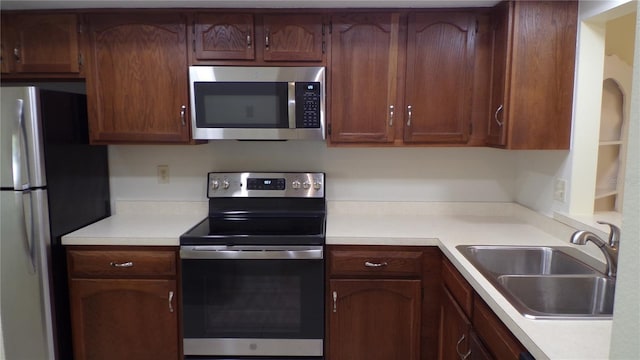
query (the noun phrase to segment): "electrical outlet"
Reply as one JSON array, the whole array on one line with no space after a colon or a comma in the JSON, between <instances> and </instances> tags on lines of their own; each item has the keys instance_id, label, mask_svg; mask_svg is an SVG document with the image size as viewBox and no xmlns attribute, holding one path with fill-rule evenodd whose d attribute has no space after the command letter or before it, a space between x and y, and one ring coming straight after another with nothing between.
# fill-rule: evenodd
<instances>
[{"instance_id":1,"label":"electrical outlet","mask_svg":"<svg viewBox=\"0 0 640 360\"><path fill-rule=\"evenodd\" d=\"M555 180L554 189L554 200L564 203L566 199L566 180L562 179L557 179Z\"/></svg>"},{"instance_id":2,"label":"electrical outlet","mask_svg":"<svg viewBox=\"0 0 640 360\"><path fill-rule=\"evenodd\" d=\"M157 168L157 182L160 184L167 184L170 182L169 167L168 165L158 165Z\"/></svg>"}]
</instances>

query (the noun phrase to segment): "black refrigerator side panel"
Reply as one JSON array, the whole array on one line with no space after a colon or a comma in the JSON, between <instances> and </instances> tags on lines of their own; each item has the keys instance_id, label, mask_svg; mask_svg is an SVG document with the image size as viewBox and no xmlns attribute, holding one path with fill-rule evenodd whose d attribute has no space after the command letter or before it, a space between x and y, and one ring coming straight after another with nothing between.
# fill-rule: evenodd
<instances>
[{"instance_id":1,"label":"black refrigerator side panel","mask_svg":"<svg viewBox=\"0 0 640 360\"><path fill-rule=\"evenodd\" d=\"M61 243L61 236L109 216L110 212L108 157L107 146L89 146L86 100L85 95L40 90L41 115L44 133L45 165L47 181L49 212L52 244L51 249L52 279L53 280L55 317L58 352L58 359L72 359L71 331L66 258L64 249Z\"/></svg>"}]
</instances>

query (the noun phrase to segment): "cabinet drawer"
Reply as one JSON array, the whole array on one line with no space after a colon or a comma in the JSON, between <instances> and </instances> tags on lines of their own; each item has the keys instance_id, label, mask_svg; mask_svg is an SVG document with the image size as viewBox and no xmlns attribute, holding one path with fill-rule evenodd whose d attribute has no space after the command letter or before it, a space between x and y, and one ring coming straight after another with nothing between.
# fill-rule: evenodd
<instances>
[{"instance_id":1,"label":"cabinet drawer","mask_svg":"<svg viewBox=\"0 0 640 360\"><path fill-rule=\"evenodd\" d=\"M329 263L331 275L369 275L378 276L382 275L393 276L421 277L422 269L422 252L418 251L395 251L373 250L331 250L329 256L330 260Z\"/></svg>"},{"instance_id":2,"label":"cabinet drawer","mask_svg":"<svg viewBox=\"0 0 640 360\"><path fill-rule=\"evenodd\" d=\"M143 250L139 251L133 250L67 250L69 272L72 277L93 276L101 277L110 276L150 276L154 277L169 276L174 276L176 273L176 252L167 250Z\"/></svg>"},{"instance_id":3,"label":"cabinet drawer","mask_svg":"<svg viewBox=\"0 0 640 360\"><path fill-rule=\"evenodd\" d=\"M471 317L473 302L473 289L463 277L448 260L444 259L442 269L442 279L444 284L465 313L469 317Z\"/></svg>"}]
</instances>

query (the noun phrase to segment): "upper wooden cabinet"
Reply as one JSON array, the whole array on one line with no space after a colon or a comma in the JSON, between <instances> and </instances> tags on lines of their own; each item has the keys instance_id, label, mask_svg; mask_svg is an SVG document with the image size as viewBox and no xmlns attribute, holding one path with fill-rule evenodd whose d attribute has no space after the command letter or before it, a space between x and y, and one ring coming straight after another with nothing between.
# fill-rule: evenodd
<instances>
[{"instance_id":1,"label":"upper wooden cabinet","mask_svg":"<svg viewBox=\"0 0 640 360\"><path fill-rule=\"evenodd\" d=\"M87 16L89 43L87 57L87 90L91 143L187 143L190 138L188 114L188 95L186 19L182 14L174 13L96 13Z\"/></svg>"},{"instance_id":2,"label":"upper wooden cabinet","mask_svg":"<svg viewBox=\"0 0 640 360\"><path fill-rule=\"evenodd\" d=\"M255 41L254 18L254 14L202 13L198 13L194 15L193 30L194 37L193 44L194 59L201 60L217 59L222 60L255 60Z\"/></svg>"},{"instance_id":3,"label":"upper wooden cabinet","mask_svg":"<svg viewBox=\"0 0 640 360\"><path fill-rule=\"evenodd\" d=\"M10 13L2 16L2 74L16 74L21 76L25 75L43 77L50 75L54 77L79 77L82 61L79 44L80 32L80 25L76 14L57 13L53 14L35 13Z\"/></svg>"},{"instance_id":4,"label":"upper wooden cabinet","mask_svg":"<svg viewBox=\"0 0 640 360\"><path fill-rule=\"evenodd\" d=\"M404 136L404 142L454 143L465 143L468 139L470 130L475 46L476 17L473 13L439 12L413 13L409 14L406 79L405 83L406 93L406 116Z\"/></svg>"},{"instance_id":5,"label":"upper wooden cabinet","mask_svg":"<svg viewBox=\"0 0 640 360\"><path fill-rule=\"evenodd\" d=\"M331 83L330 138L332 143L391 143L395 137L394 127L401 119L399 102L400 98L397 92L400 27L400 13L374 13L372 14L351 14L334 16L332 20L332 55L330 71Z\"/></svg>"},{"instance_id":6,"label":"upper wooden cabinet","mask_svg":"<svg viewBox=\"0 0 640 360\"><path fill-rule=\"evenodd\" d=\"M570 144L577 22L578 1L510 1L501 3L494 9L493 24L493 73L487 143L493 146L515 149L568 149Z\"/></svg>"},{"instance_id":7,"label":"upper wooden cabinet","mask_svg":"<svg viewBox=\"0 0 640 360\"><path fill-rule=\"evenodd\" d=\"M240 63L246 65L275 62L323 62L325 57L324 20L324 14L278 14L201 12L193 15L192 64L209 64L214 63L227 64Z\"/></svg>"},{"instance_id":8,"label":"upper wooden cabinet","mask_svg":"<svg viewBox=\"0 0 640 360\"><path fill-rule=\"evenodd\" d=\"M475 39L477 28L477 20L474 13L454 11L413 12L406 18L399 13L382 13L337 15L332 19L331 99L330 138L332 143L393 143L397 145L421 143L426 144L464 144L468 141L472 123L471 112L475 63Z\"/></svg>"}]
</instances>

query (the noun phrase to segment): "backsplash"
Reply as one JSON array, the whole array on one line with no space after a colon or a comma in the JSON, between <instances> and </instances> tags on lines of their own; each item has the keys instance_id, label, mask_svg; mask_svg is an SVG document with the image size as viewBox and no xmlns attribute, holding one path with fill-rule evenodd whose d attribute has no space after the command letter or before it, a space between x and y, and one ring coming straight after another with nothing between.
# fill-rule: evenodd
<instances>
[{"instance_id":1,"label":"backsplash","mask_svg":"<svg viewBox=\"0 0 640 360\"><path fill-rule=\"evenodd\" d=\"M488 148L334 148L328 147L322 142L265 142L217 141L206 144L189 146L175 145L113 145L109 147L112 200L176 200L199 201L205 200L206 174L210 171L324 171L327 175L327 200L385 201L422 201L509 202L515 200L516 158L513 152ZM157 177L157 165L169 165L169 184L159 184Z\"/></svg>"}]
</instances>

